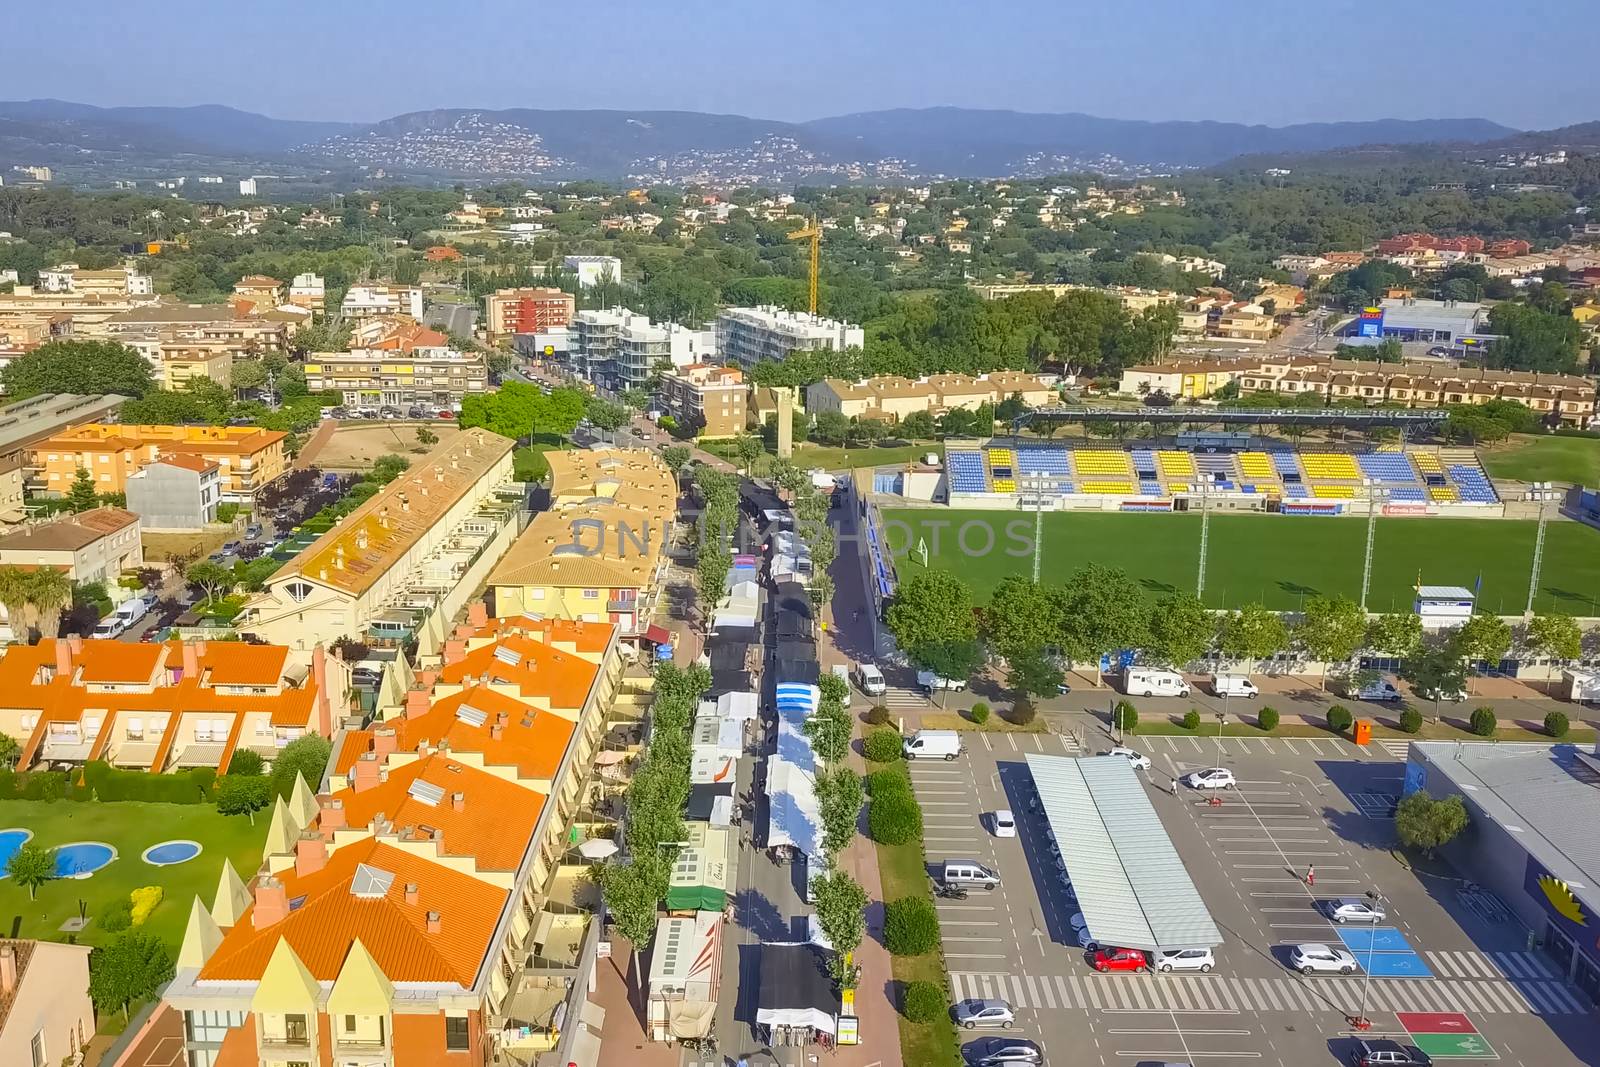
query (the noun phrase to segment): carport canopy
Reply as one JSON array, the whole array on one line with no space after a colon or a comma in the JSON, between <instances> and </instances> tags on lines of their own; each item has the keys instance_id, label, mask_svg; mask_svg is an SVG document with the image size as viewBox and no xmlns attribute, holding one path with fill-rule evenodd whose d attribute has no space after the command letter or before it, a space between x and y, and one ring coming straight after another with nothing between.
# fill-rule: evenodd
<instances>
[{"instance_id":1,"label":"carport canopy","mask_svg":"<svg viewBox=\"0 0 1600 1067\"><path fill-rule=\"evenodd\" d=\"M1090 935L1100 944L1148 951L1215 947L1223 939L1155 811L1131 762L1120 756L1074 758L1029 754L1026 759L1044 811L1059 848Z\"/></svg>"}]
</instances>

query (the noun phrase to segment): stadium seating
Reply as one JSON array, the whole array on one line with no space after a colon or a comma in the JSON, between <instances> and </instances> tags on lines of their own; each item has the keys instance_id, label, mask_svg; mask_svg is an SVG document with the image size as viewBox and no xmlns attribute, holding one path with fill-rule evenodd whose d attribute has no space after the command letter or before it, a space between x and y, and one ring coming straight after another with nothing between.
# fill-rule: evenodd
<instances>
[{"instance_id":1,"label":"stadium seating","mask_svg":"<svg viewBox=\"0 0 1600 1067\"><path fill-rule=\"evenodd\" d=\"M948 451L946 459L951 491L957 492L982 493L988 491L988 481L982 457L978 453L969 451Z\"/></svg>"},{"instance_id":2,"label":"stadium seating","mask_svg":"<svg viewBox=\"0 0 1600 1067\"><path fill-rule=\"evenodd\" d=\"M1455 464L1449 467L1449 476L1459 491L1460 499L1468 502L1493 504L1499 501L1491 483L1479 467Z\"/></svg>"},{"instance_id":3,"label":"stadium seating","mask_svg":"<svg viewBox=\"0 0 1600 1067\"><path fill-rule=\"evenodd\" d=\"M1165 477L1170 479L1176 477L1191 481L1197 471L1191 454L1185 452L1163 451L1155 454L1160 473Z\"/></svg>"},{"instance_id":4,"label":"stadium seating","mask_svg":"<svg viewBox=\"0 0 1600 1067\"><path fill-rule=\"evenodd\" d=\"M1238 460L1241 476L1258 482L1263 481L1270 482L1278 480L1278 473L1267 454L1260 452L1245 452L1238 455Z\"/></svg>"},{"instance_id":5,"label":"stadium seating","mask_svg":"<svg viewBox=\"0 0 1600 1067\"><path fill-rule=\"evenodd\" d=\"M1429 498L1436 502L1453 502L1459 499L1459 495L1453 486L1435 486L1428 489Z\"/></svg>"},{"instance_id":6,"label":"stadium seating","mask_svg":"<svg viewBox=\"0 0 1600 1067\"><path fill-rule=\"evenodd\" d=\"M1363 476L1385 485L1415 485L1418 481L1417 473L1406 454L1394 452L1360 453L1356 458Z\"/></svg>"},{"instance_id":7,"label":"stadium seating","mask_svg":"<svg viewBox=\"0 0 1600 1067\"><path fill-rule=\"evenodd\" d=\"M1343 480L1359 481L1362 476L1361 471L1356 462L1350 455L1337 453L1304 453L1300 456L1308 481Z\"/></svg>"},{"instance_id":8,"label":"stadium seating","mask_svg":"<svg viewBox=\"0 0 1600 1067\"><path fill-rule=\"evenodd\" d=\"M1312 495L1317 498L1324 499L1354 499L1356 487L1344 485L1314 484L1311 489Z\"/></svg>"},{"instance_id":9,"label":"stadium seating","mask_svg":"<svg viewBox=\"0 0 1600 1067\"><path fill-rule=\"evenodd\" d=\"M1036 447L1025 447L1016 449L1017 467L1018 474L1039 474L1058 475L1064 478L1070 476L1071 468L1066 449L1062 448Z\"/></svg>"},{"instance_id":10,"label":"stadium seating","mask_svg":"<svg viewBox=\"0 0 1600 1067\"><path fill-rule=\"evenodd\" d=\"M1007 447L991 447L985 450L992 484L995 492L1007 493L1016 491L1015 471L1016 467L1016 457L1014 451Z\"/></svg>"},{"instance_id":11,"label":"stadium seating","mask_svg":"<svg viewBox=\"0 0 1600 1067\"><path fill-rule=\"evenodd\" d=\"M1236 488L1234 458L1231 454L1219 453L1201 453L1196 456L1195 460L1200 482L1215 491L1230 491Z\"/></svg>"},{"instance_id":12,"label":"stadium seating","mask_svg":"<svg viewBox=\"0 0 1600 1067\"><path fill-rule=\"evenodd\" d=\"M1299 483L1289 483L1284 486L1285 496L1290 499L1304 499L1308 497L1308 491L1304 485Z\"/></svg>"},{"instance_id":13,"label":"stadium seating","mask_svg":"<svg viewBox=\"0 0 1600 1067\"><path fill-rule=\"evenodd\" d=\"M1417 468L1424 476L1431 475L1442 475L1444 471L1438 456L1431 452L1418 452L1411 454Z\"/></svg>"},{"instance_id":14,"label":"stadium seating","mask_svg":"<svg viewBox=\"0 0 1600 1067\"><path fill-rule=\"evenodd\" d=\"M1129 454L1122 451L1100 450L1085 450L1074 450L1071 455L1074 471L1080 478L1100 476L1129 476L1134 472Z\"/></svg>"},{"instance_id":15,"label":"stadium seating","mask_svg":"<svg viewBox=\"0 0 1600 1067\"><path fill-rule=\"evenodd\" d=\"M1085 493L1124 495L1134 495L1134 489L1131 483L1126 481L1092 480L1082 482L1079 491Z\"/></svg>"},{"instance_id":16,"label":"stadium seating","mask_svg":"<svg viewBox=\"0 0 1600 1067\"><path fill-rule=\"evenodd\" d=\"M1276 451L1270 454L1272 464L1279 476L1285 483L1294 482L1300 482L1304 480L1298 457L1295 453L1284 451Z\"/></svg>"},{"instance_id":17,"label":"stadium seating","mask_svg":"<svg viewBox=\"0 0 1600 1067\"><path fill-rule=\"evenodd\" d=\"M1428 499L1426 490L1420 487L1414 486L1410 487L1394 487L1389 490L1389 500L1394 502L1407 503L1425 503Z\"/></svg>"}]
</instances>

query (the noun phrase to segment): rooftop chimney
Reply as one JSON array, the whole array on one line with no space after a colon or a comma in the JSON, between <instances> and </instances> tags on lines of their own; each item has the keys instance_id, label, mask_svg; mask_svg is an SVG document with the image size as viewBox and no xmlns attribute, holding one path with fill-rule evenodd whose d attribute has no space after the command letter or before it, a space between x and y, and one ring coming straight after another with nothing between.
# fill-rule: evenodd
<instances>
[{"instance_id":1,"label":"rooftop chimney","mask_svg":"<svg viewBox=\"0 0 1600 1067\"><path fill-rule=\"evenodd\" d=\"M327 859L327 842L319 833L308 830L303 832L296 844L296 852L295 869L297 877L304 877L322 869Z\"/></svg>"},{"instance_id":2,"label":"rooftop chimney","mask_svg":"<svg viewBox=\"0 0 1600 1067\"><path fill-rule=\"evenodd\" d=\"M372 752L380 759L396 751L398 747L398 740L395 728L386 726L375 729L374 734Z\"/></svg>"},{"instance_id":3,"label":"rooftop chimney","mask_svg":"<svg viewBox=\"0 0 1600 1067\"><path fill-rule=\"evenodd\" d=\"M502 739L504 732L504 725L500 723L493 723L490 728L490 739L497 741Z\"/></svg>"},{"instance_id":4,"label":"rooftop chimney","mask_svg":"<svg viewBox=\"0 0 1600 1067\"><path fill-rule=\"evenodd\" d=\"M69 646L75 656L83 651L83 638L79 635L70 635L67 639Z\"/></svg>"},{"instance_id":5,"label":"rooftop chimney","mask_svg":"<svg viewBox=\"0 0 1600 1067\"><path fill-rule=\"evenodd\" d=\"M451 794L451 806L453 810L459 812L464 810L464 792L458 791Z\"/></svg>"},{"instance_id":6,"label":"rooftop chimney","mask_svg":"<svg viewBox=\"0 0 1600 1067\"><path fill-rule=\"evenodd\" d=\"M404 714L408 719L417 717L426 713L431 708L431 698L428 689L416 688L406 692Z\"/></svg>"},{"instance_id":7,"label":"rooftop chimney","mask_svg":"<svg viewBox=\"0 0 1600 1067\"><path fill-rule=\"evenodd\" d=\"M380 781L380 767L377 754L373 752L368 752L360 755L355 764L351 775L352 787L357 793L363 792L378 785Z\"/></svg>"},{"instance_id":8,"label":"rooftop chimney","mask_svg":"<svg viewBox=\"0 0 1600 1067\"><path fill-rule=\"evenodd\" d=\"M464 660L466 653L466 642L461 640L449 640L445 642L443 653L443 663L448 665Z\"/></svg>"},{"instance_id":9,"label":"rooftop chimney","mask_svg":"<svg viewBox=\"0 0 1600 1067\"><path fill-rule=\"evenodd\" d=\"M482 601L474 601L469 606L467 620L469 624L475 627L481 627L487 624L488 618L486 604Z\"/></svg>"},{"instance_id":10,"label":"rooftop chimney","mask_svg":"<svg viewBox=\"0 0 1600 1067\"><path fill-rule=\"evenodd\" d=\"M0 995L9 996L15 992L18 980L18 972L15 949L12 945L0 946Z\"/></svg>"},{"instance_id":11,"label":"rooftop chimney","mask_svg":"<svg viewBox=\"0 0 1600 1067\"><path fill-rule=\"evenodd\" d=\"M420 897L419 889L416 883L407 883L404 888L404 901L407 906L415 907L418 906Z\"/></svg>"},{"instance_id":12,"label":"rooftop chimney","mask_svg":"<svg viewBox=\"0 0 1600 1067\"><path fill-rule=\"evenodd\" d=\"M342 799L332 798L325 803L321 810L318 823L319 828L325 832L347 827L346 815L343 806Z\"/></svg>"},{"instance_id":13,"label":"rooftop chimney","mask_svg":"<svg viewBox=\"0 0 1600 1067\"><path fill-rule=\"evenodd\" d=\"M254 893L254 906L252 914L253 927L258 930L267 928L283 920L288 915L288 902L285 888L278 879L269 875L262 878L257 882Z\"/></svg>"},{"instance_id":14,"label":"rooftop chimney","mask_svg":"<svg viewBox=\"0 0 1600 1067\"><path fill-rule=\"evenodd\" d=\"M56 673L58 677L67 678L71 676L73 659L71 645L64 639L57 638L54 645Z\"/></svg>"},{"instance_id":15,"label":"rooftop chimney","mask_svg":"<svg viewBox=\"0 0 1600 1067\"><path fill-rule=\"evenodd\" d=\"M430 910L427 914L427 933L431 935L438 935L441 931L441 916L439 912Z\"/></svg>"}]
</instances>

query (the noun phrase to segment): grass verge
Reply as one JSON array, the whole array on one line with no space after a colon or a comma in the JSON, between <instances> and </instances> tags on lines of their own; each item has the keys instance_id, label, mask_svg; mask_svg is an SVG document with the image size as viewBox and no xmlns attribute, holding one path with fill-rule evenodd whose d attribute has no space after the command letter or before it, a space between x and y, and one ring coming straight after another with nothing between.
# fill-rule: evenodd
<instances>
[{"instance_id":1,"label":"grass verge","mask_svg":"<svg viewBox=\"0 0 1600 1067\"><path fill-rule=\"evenodd\" d=\"M919 896L932 900L931 882L927 874L924 846L920 836L901 845L890 845L874 842L885 903L908 896ZM902 1060L905 1065L952 1065L961 1063L955 1026L948 1018L932 1023L916 1023L897 1011ZM933 982L950 996L950 984L941 948L916 956L891 956L892 976L902 988L911 981ZM907 777L909 790L909 775L903 759L888 763L866 762L866 773L888 769Z\"/></svg>"},{"instance_id":2,"label":"grass verge","mask_svg":"<svg viewBox=\"0 0 1600 1067\"><path fill-rule=\"evenodd\" d=\"M1038 733L1047 732L1048 726L1042 714L1037 715L1029 724L1017 724L1005 719L997 713L992 713L984 723L980 724L973 721L965 715L957 712L924 713L921 717L922 729L958 730L973 732L1008 733Z\"/></svg>"}]
</instances>

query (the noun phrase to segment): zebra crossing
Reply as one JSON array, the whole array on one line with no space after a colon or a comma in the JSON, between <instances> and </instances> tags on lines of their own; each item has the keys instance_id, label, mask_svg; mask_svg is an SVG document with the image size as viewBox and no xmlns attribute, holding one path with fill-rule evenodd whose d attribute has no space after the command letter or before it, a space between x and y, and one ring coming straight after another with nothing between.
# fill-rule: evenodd
<instances>
[{"instance_id":1,"label":"zebra crossing","mask_svg":"<svg viewBox=\"0 0 1600 1067\"><path fill-rule=\"evenodd\" d=\"M1408 760L1409 750L1412 741L1404 739L1379 739L1375 743L1391 756L1402 761Z\"/></svg>"},{"instance_id":2,"label":"zebra crossing","mask_svg":"<svg viewBox=\"0 0 1600 1067\"><path fill-rule=\"evenodd\" d=\"M1428 962L1435 974L1445 978L1507 978L1514 981L1527 980L1555 980L1561 977L1553 963L1535 952L1425 951Z\"/></svg>"},{"instance_id":3,"label":"zebra crossing","mask_svg":"<svg viewBox=\"0 0 1600 1067\"><path fill-rule=\"evenodd\" d=\"M1359 978L1302 978L1298 977L1250 978L1216 975L1094 975L1050 976L951 972L952 991L956 1000L998 997L1021 1009L1138 1012L1222 1013L1258 1011L1348 1014L1360 998ZM1430 981L1378 981L1367 983L1366 1003L1369 1010L1551 1015L1586 1014L1590 1007L1560 981L1549 978L1516 980L1455 978Z\"/></svg>"}]
</instances>

